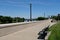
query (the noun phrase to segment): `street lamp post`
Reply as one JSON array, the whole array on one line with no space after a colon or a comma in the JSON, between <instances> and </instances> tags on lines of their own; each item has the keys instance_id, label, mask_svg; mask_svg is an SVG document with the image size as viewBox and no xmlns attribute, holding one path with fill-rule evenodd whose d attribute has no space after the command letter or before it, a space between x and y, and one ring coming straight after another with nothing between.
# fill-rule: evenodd
<instances>
[{"instance_id":1,"label":"street lamp post","mask_svg":"<svg viewBox=\"0 0 60 40\"><path fill-rule=\"evenodd\" d=\"M32 4L30 2L30 21L32 21Z\"/></svg>"}]
</instances>

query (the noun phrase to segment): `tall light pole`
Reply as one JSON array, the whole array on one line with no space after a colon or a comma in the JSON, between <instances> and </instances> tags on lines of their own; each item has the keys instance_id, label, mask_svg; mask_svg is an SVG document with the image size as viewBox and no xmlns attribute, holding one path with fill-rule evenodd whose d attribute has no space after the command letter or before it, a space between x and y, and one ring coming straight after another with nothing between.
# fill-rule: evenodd
<instances>
[{"instance_id":1,"label":"tall light pole","mask_svg":"<svg viewBox=\"0 0 60 40\"><path fill-rule=\"evenodd\" d=\"M44 13L44 18L45 16L45 11Z\"/></svg>"},{"instance_id":2,"label":"tall light pole","mask_svg":"<svg viewBox=\"0 0 60 40\"><path fill-rule=\"evenodd\" d=\"M32 21L32 4L30 2L30 21Z\"/></svg>"}]
</instances>

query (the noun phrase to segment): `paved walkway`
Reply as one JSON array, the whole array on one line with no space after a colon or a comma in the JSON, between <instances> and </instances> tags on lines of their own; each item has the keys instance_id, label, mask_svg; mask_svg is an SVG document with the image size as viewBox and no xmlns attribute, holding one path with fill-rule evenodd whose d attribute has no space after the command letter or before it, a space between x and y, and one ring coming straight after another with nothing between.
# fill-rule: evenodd
<instances>
[{"instance_id":1,"label":"paved walkway","mask_svg":"<svg viewBox=\"0 0 60 40\"><path fill-rule=\"evenodd\" d=\"M42 24L42 22L38 24L36 24L31 27L26 28L22 30L18 31L8 35L0 37L0 40L38 40L37 37L38 39L38 35L39 31L40 31L44 28L48 26L50 23L51 25L50 20L45 20L45 22L44 20Z\"/></svg>"}]
</instances>

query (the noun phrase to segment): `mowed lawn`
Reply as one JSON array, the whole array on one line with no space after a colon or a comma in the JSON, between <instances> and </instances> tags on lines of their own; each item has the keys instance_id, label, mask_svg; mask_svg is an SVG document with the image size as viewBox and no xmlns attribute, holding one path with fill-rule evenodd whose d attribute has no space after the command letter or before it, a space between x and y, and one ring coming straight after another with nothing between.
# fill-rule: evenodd
<instances>
[{"instance_id":1,"label":"mowed lawn","mask_svg":"<svg viewBox=\"0 0 60 40\"><path fill-rule=\"evenodd\" d=\"M60 22L58 22L58 23L54 25L49 29L51 32L50 36L49 36L48 40L60 40Z\"/></svg>"}]
</instances>

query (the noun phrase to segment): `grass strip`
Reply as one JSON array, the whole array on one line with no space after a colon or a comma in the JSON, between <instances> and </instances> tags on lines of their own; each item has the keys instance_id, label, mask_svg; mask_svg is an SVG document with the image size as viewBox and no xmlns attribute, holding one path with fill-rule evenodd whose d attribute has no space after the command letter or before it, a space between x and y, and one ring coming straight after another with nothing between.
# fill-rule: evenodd
<instances>
[{"instance_id":1,"label":"grass strip","mask_svg":"<svg viewBox=\"0 0 60 40\"><path fill-rule=\"evenodd\" d=\"M49 40L60 40L60 22L57 23L51 27L50 27L49 31L51 31L51 33L48 39Z\"/></svg>"}]
</instances>

